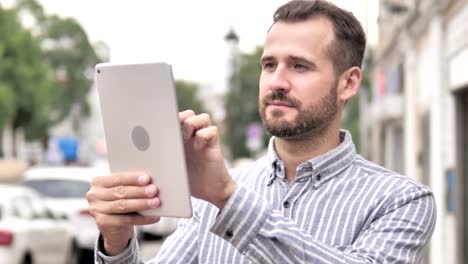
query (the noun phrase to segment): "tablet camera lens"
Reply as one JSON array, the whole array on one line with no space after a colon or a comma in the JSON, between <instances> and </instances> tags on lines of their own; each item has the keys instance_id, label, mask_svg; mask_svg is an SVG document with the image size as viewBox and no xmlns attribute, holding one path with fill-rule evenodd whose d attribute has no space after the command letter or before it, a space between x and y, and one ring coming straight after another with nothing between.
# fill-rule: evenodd
<instances>
[{"instance_id":1,"label":"tablet camera lens","mask_svg":"<svg viewBox=\"0 0 468 264\"><path fill-rule=\"evenodd\" d=\"M149 135L147 131L144 127L140 126L137 126L133 128L131 137L134 145L138 150L142 151L146 151L150 146L150 139Z\"/></svg>"},{"instance_id":2,"label":"tablet camera lens","mask_svg":"<svg viewBox=\"0 0 468 264\"><path fill-rule=\"evenodd\" d=\"M98 68L97 73L100 74L100 70Z\"/></svg>"}]
</instances>

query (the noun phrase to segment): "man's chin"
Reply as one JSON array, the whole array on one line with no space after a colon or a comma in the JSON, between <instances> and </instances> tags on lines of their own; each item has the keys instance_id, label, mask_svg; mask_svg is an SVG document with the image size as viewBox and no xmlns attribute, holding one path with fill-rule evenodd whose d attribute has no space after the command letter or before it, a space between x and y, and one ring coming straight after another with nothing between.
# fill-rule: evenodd
<instances>
[{"instance_id":1,"label":"man's chin","mask_svg":"<svg viewBox=\"0 0 468 264\"><path fill-rule=\"evenodd\" d=\"M283 131L291 130L292 126L293 127L291 123L289 122L285 122L280 118L274 118L276 119L271 119L264 123L265 129L271 134L276 135L274 134L279 134Z\"/></svg>"},{"instance_id":2,"label":"man's chin","mask_svg":"<svg viewBox=\"0 0 468 264\"><path fill-rule=\"evenodd\" d=\"M291 123L289 122L294 122L296 118L296 113L290 110L293 110L291 109L274 109L267 111L267 119L272 121L273 122L286 122Z\"/></svg>"},{"instance_id":3,"label":"man's chin","mask_svg":"<svg viewBox=\"0 0 468 264\"><path fill-rule=\"evenodd\" d=\"M283 128L276 126L274 127L266 127L267 132L271 135L273 136L287 140L292 140L300 138L302 136L297 132L299 131L294 131L290 129Z\"/></svg>"}]
</instances>

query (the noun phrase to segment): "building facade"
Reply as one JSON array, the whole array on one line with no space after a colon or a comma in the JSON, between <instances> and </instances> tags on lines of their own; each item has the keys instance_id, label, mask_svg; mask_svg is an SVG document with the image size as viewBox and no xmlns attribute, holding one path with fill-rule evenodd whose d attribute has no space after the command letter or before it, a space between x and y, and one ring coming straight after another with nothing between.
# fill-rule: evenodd
<instances>
[{"instance_id":1,"label":"building facade","mask_svg":"<svg viewBox=\"0 0 468 264\"><path fill-rule=\"evenodd\" d=\"M368 116L367 131L369 144L367 151L370 159L400 173L410 176L432 187L438 208L437 225L424 259L424 263L468 263L468 223L468 198L466 191L468 172L468 81L468 23L468 1L457 0L381 0L379 8L379 43L377 47L372 76L373 83L370 107L363 114Z\"/></svg>"},{"instance_id":2,"label":"building facade","mask_svg":"<svg viewBox=\"0 0 468 264\"><path fill-rule=\"evenodd\" d=\"M458 255L459 263L468 263L468 195L466 191L468 186L468 76L467 72L468 64L468 26L466 22L468 19L468 5L467 1L453 1L447 11L448 20L446 26L447 33L446 38L446 59L447 77L448 89L453 97L455 108L455 118L454 127L456 131L456 155L457 159L455 175L457 175L455 183L456 194L455 198L456 204L457 228L457 235Z\"/></svg>"}]
</instances>

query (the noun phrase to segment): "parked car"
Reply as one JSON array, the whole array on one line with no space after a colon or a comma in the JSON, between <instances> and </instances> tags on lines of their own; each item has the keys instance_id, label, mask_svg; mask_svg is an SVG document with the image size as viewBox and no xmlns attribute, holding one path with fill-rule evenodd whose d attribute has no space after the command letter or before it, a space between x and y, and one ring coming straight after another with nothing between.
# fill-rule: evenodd
<instances>
[{"instance_id":1,"label":"parked car","mask_svg":"<svg viewBox=\"0 0 468 264\"><path fill-rule=\"evenodd\" d=\"M90 187L90 183L93 177L97 175L104 175L109 174L108 166L101 166L85 167L37 167L28 169L25 173L23 179L23 183L28 186L33 188L45 196L46 203L52 212L57 216L67 219L75 226L75 236L78 248L80 249L80 257L85 264L85 260L92 259L95 242L99 233L95 221L89 213L86 194ZM161 218L160 222L155 224L138 227L139 238L141 239L143 233L147 233L153 236L166 236L172 233L176 228L177 224L177 220L173 218Z\"/></svg>"},{"instance_id":2,"label":"parked car","mask_svg":"<svg viewBox=\"0 0 468 264\"><path fill-rule=\"evenodd\" d=\"M178 218L162 217L161 218L159 222L154 224L148 225L139 226L139 230L140 236L142 235L147 238L160 238L168 236L174 232L177 228Z\"/></svg>"},{"instance_id":3,"label":"parked car","mask_svg":"<svg viewBox=\"0 0 468 264\"><path fill-rule=\"evenodd\" d=\"M55 216L68 221L73 227L73 234L78 252L80 263L93 263L93 252L96 240L99 233L95 221L89 212L86 198L86 194L90 187L90 180L100 172L94 168L88 167L34 167L27 170L23 177L23 184L34 189L43 195L47 206Z\"/></svg>"},{"instance_id":4,"label":"parked car","mask_svg":"<svg viewBox=\"0 0 468 264\"><path fill-rule=\"evenodd\" d=\"M51 264L78 263L77 255L73 245L73 238L69 224L59 219L54 218L52 214L47 209L44 202L39 194L33 190L23 186L19 186L0 184L0 264Z\"/></svg>"},{"instance_id":5,"label":"parked car","mask_svg":"<svg viewBox=\"0 0 468 264\"><path fill-rule=\"evenodd\" d=\"M165 217L161 217L160 221L157 223L149 225L138 226L138 229L137 229L140 241L143 237L149 239L156 238L160 238L168 236L174 232L177 228L178 219L176 218ZM94 163L94 167L98 169L104 174L108 174L110 171L108 162L105 160L99 160Z\"/></svg>"}]
</instances>

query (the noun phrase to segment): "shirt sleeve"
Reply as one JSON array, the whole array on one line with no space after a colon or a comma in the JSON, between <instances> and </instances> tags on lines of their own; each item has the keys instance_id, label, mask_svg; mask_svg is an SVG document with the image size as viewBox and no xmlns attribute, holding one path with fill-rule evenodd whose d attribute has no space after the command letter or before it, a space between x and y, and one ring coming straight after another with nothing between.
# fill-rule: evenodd
<instances>
[{"instance_id":1,"label":"shirt sleeve","mask_svg":"<svg viewBox=\"0 0 468 264\"><path fill-rule=\"evenodd\" d=\"M113 256L109 256L105 255L103 248L103 242L101 234L96 243L95 252L95 256L94 256L96 264L142 264L143 260L140 254L135 230L132 237L127 247L124 251L117 255Z\"/></svg>"},{"instance_id":2,"label":"shirt sleeve","mask_svg":"<svg viewBox=\"0 0 468 264\"><path fill-rule=\"evenodd\" d=\"M193 212L194 212L192 218L179 220L176 231L167 238L161 247L157 256L147 262L147 264L172 263L194 264L198 262L198 236L199 210L202 205L200 201L192 198ZM95 256L95 262L98 264L143 264L144 261L140 253L136 236L136 231L130 241L128 246L121 254L114 256L107 256L103 253L101 241L101 235L96 245Z\"/></svg>"},{"instance_id":3,"label":"shirt sleeve","mask_svg":"<svg viewBox=\"0 0 468 264\"><path fill-rule=\"evenodd\" d=\"M151 264L168 263L193 264L198 263L198 226L199 217L194 213L193 217L189 219L179 219L177 230L167 238L161 247L157 256L148 262Z\"/></svg>"},{"instance_id":4,"label":"shirt sleeve","mask_svg":"<svg viewBox=\"0 0 468 264\"><path fill-rule=\"evenodd\" d=\"M267 201L262 197L244 187L239 185L221 212L210 231L219 236L230 243L254 263L413 263L417 263L421 256L424 248L432 233L435 225L436 213L435 202L431 192L428 188L421 186L415 186L400 193L396 193L382 208L383 210L367 229L362 231L353 244L341 247L334 247L319 241L307 232L299 228L294 220L284 217L280 211L273 210Z\"/></svg>"}]
</instances>

